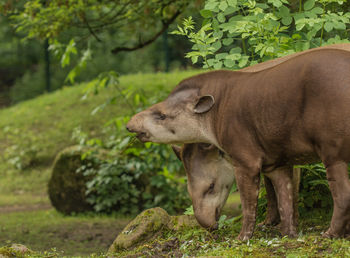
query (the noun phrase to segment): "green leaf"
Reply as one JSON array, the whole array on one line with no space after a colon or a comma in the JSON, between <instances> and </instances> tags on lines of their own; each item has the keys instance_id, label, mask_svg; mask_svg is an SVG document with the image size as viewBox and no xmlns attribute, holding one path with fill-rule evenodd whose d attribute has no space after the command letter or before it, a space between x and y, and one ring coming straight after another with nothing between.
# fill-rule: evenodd
<instances>
[{"instance_id":1,"label":"green leaf","mask_svg":"<svg viewBox=\"0 0 350 258\"><path fill-rule=\"evenodd\" d=\"M287 17L283 17L281 21L283 25L286 25L287 26L291 24L293 19L292 18L291 16L285 16Z\"/></svg>"},{"instance_id":2,"label":"green leaf","mask_svg":"<svg viewBox=\"0 0 350 258\"><path fill-rule=\"evenodd\" d=\"M217 16L217 20L221 23L224 23L226 20L225 15L223 13L219 13Z\"/></svg>"},{"instance_id":3,"label":"green leaf","mask_svg":"<svg viewBox=\"0 0 350 258\"><path fill-rule=\"evenodd\" d=\"M200 11L201 16L204 18L208 18L212 17L212 11L203 9L203 10Z\"/></svg>"},{"instance_id":4,"label":"green leaf","mask_svg":"<svg viewBox=\"0 0 350 258\"><path fill-rule=\"evenodd\" d=\"M223 11L225 11L228 6L227 2L225 1L221 1L219 5L219 9Z\"/></svg>"},{"instance_id":5,"label":"green leaf","mask_svg":"<svg viewBox=\"0 0 350 258\"><path fill-rule=\"evenodd\" d=\"M333 29L333 24L330 22L326 22L324 25L324 29L328 32L332 31Z\"/></svg>"},{"instance_id":6,"label":"green leaf","mask_svg":"<svg viewBox=\"0 0 350 258\"><path fill-rule=\"evenodd\" d=\"M228 68L232 68L235 64L235 61L230 59L225 59L224 62L224 66Z\"/></svg>"},{"instance_id":7,"label":"green leaf","mask_svg":"<svg viewBox=\"0 0 350 258\"><path fill-rule=\"evenodd\" d=\"M214 64L214 69L221 69L223 64L221 61L218 62Z\"/></svg>"},{"instance_id":8,"label":"green leaf","mask_svg":"<svg viewBox=\"0 0 350 258\"><path fill-rule=\"evenodd\" d=\"M198 59L198 56L193 56L192 55L191 60L193 64L197 63Z\"/></svg>"},{"instance_id":9,"label":"green leaf","mask_svg":"<svg viewBox=\"0 0 350 258\"><path fill-rule=\"evenodd\" d=\"M214 52L220 49L222 45L220 40L219 40L213 44L212 45L213 49L214 47Z\"/></svg>"},{"instance_id":10,"label":"green leaf","mask_svg":"<svg viewBox=\"0 0 350 258\"><path fill-rule=\"evenodd\" d=\"M309 10L313 8L315 4L315 0L309 0L305 2L304 5L304 10L308 11Z\"/></svg>"},{"instance_id":11,"label":"green leaf","mask_svg":"<svg viewBox=\"0 0 350 258\"><path fill-rule=\"evenodd\" d=\"M229 6L234 7L238 6L237 5L237 0L227 0Z\"/></svg>"},{"instance_id":12,"label":"green leaf","mask_svg":"<svg viewBox=\"0 0 350 258\"><path fill-rule=\"evenodd\" d=\"M232 48L229 53L231 54L240 53L242 52L242 49L239 47L234 47L236 48Z\"/></svg>"},{"instance_id":13,"label":"green leaf","mask_svg":"<svg viewBox=\"0 0 350 258\"><path fill-rule=\"evenodd\" d=\"M225 40L224 38L222 42L224 46L227 46L232 44L233 43L233 39L231 38L225 38Z\"/></svg>"},{"instance_id":14,"label":"green leaf","mask_svg":"<svg viewBox=\"0 0 350 258\"><path fill-rule=\"evenodd\" d=\"M311 12L315 14L322 14L323 13L323 9L320 7L316 7L312 9Z\"/></svg>"},{"instance_id":15,"label":"green leaf","mask_svg":"<svg viewBox=\"0 0 350 258\"><path fill-rule=\"evenodd\" d=\"M204 9L213 11L217 6L218 4L218 2L207 2L205 5Z\"/></svg>"}]
</instances>

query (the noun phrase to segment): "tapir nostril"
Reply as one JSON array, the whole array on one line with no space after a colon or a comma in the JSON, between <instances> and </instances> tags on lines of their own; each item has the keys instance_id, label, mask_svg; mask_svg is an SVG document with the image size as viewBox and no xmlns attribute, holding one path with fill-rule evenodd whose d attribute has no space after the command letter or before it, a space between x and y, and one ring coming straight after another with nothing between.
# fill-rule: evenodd
<instances>
[{"instance_id":1,"label":"tapir nostril","mask_svg":"<svg viewBox=\"0 0 350 258\"><path fill-rule=\"evenodd\" d=\"M217 222L219 219L220 214L219 209L220 208L216 208L215 213L215 218Z\"/></svg>"}]
</instances>

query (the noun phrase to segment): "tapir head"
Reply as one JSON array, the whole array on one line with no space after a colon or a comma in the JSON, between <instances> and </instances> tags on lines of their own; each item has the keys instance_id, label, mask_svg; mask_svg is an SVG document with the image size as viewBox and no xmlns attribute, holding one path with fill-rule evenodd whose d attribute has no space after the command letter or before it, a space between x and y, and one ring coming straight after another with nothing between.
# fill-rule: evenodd
<instances>
[{"instance_id":1,"label":"tapir head","mask_svg":"<svg viewBox=\"0 0 350 258\"><path fill-rule=\"evenodd\" d=\"M203 142L208 142L206 135L209 131L205 125L209 124L204 121L206 118L208 111L211 110L215 102L213 96L209 95L200 95L198 89L182 89L180 90L176 90L171 93L167 99L162 102L158 103L139 113L133 116L127 124L127 128L130 132L134 132L140 140L145 142L148 141L159 143L180 143Z\"/></svg>"},{"instance_id":2,"label":"tapir head","mask_svg":"<svg viewBox=\"0 0 350 258\"><path fill-rule=\"evenodd\" d=\"M220 216L221 210L226 201L232 186L234 179L233 167L230 162L225 159L225 154L213 145L200 143L196 143L194 144L186 144L181 148L176 146L172 146L174 151L178 157L183 163L188 177L188 191L192 200L195 216L200 225L209 229L217 229L217 222Z\"/></svg>"}]
</instances>

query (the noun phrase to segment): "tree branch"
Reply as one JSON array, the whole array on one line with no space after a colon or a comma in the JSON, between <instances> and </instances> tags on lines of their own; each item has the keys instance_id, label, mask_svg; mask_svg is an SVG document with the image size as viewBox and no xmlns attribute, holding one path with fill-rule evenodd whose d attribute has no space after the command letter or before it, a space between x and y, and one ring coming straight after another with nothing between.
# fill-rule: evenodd
<instances>
[{"instance_id":1,"label":"tree branch","mask_svg":"<svg viewBox=\"0 0 350 258\"><path fill-rule=\"evenodd\" d=\"M181 13L181 11L177 11L170 19L163 23L163 26L160 31L156 33L153 37L146 41L142 42L141 41L138 45L131 47L118 47L114 48L111 52L114 54L116 54L123 51L133 51L144 47L150 44L156 40L162 33L166 31L166 30L170 25Z\"/></svg>"}]
</instances>

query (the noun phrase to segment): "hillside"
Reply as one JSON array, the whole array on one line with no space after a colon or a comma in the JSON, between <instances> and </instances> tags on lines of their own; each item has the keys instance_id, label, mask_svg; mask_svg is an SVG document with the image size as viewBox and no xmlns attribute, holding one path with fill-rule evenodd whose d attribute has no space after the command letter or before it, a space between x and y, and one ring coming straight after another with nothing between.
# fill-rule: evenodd
<instances>
[{"instance_id":1,"label":"hillside","mask_svg":"<svg viewBox=\"0 0 350 258\"><path fill-rule=\"evenodd\" d=\"M73 87L66 87L62 89L19 104L5 109L0 109L0 174L2 178L0 182L0 206L28 204L47 203L46 192L46 183L50 175L50 166L56 154L62 149L76 143L72 139L72 133L75 128L80 127L82 131L86 132L92 137L106 135L104 124L116 116L130 113L125 102L116 89L108 88L103 90L97 95L90 94L83 100L84 91L90 84L84 83ZM139 74L120 77L120 88L130 87L142 90L147 95L158 94L158 89L171 89L181 80L196 73L197 72L178 72L166 74ZM110 96L117 96L116 102L94 115L90 114L96 107L104 103ZM14 167L24 167L20 171Z\"/></svg>"}]
</instances>

